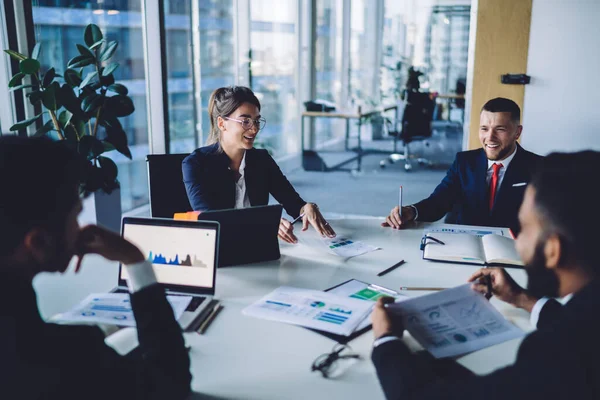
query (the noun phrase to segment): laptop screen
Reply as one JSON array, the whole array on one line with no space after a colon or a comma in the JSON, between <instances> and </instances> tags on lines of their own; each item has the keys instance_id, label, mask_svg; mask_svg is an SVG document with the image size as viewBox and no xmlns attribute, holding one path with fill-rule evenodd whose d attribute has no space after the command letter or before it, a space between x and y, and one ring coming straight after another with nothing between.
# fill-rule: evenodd
<instances>
[{"instance_id":1,"label":"laptop screen","mask_svg":"<svg viewBox=\"0 0 600 400\"><path fill-rule=\"evenodd\" d=\"M211 289L210 293L214 291L218 236L218 223L201 223L193 221L178 221L166 219L131 218L123 218L122 233L123 237L135 244L152 263L158 282L169 288L189 289L194 292L198 291L193 289ZM127 274L124 268L120 268L120 284L124 284L123 280L127 280Z\"/></svg>"}]
</instances>

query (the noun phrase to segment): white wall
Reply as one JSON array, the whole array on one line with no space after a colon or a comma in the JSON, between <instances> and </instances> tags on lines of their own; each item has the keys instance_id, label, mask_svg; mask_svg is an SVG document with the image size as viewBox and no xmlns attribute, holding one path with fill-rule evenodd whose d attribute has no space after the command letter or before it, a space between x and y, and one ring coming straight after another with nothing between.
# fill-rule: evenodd
<instances>
[{"instance_id":1,"label":"white wall","mask_svg":"<svg viewBox=\"0 0 600 400\"><path fill-rule=\"evenodd\" d=\"M552 151L575 151L585 149L600 150L600 0L533 0L527 73L532 77L531 82L525 89L522 144L527 149L540 154L546 154Z\"/></svg>"}]
</instances>

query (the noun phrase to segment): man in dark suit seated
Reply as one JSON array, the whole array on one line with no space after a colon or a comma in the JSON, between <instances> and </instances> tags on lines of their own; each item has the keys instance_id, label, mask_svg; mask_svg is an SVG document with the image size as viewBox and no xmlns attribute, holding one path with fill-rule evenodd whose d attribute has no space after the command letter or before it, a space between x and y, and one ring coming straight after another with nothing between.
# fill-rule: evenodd
<instances>
[{"instance_id":1,"label":"man in dark suit seated","mask_svg":"<svg viewBox=\"0 0 600 400\"><path fill-rule=\"evenodd\" d=\"M77 217L82 208L78 188L79 175L84 163L62 143L41 139L2 137L0 143L0 292L0 399L184 399L190 392L189 358L180 328L162 289L157 283L152 267L138 248L118 235L93 225L79 228ZM137 324L139 346L134 355L122 356L105 344L103 331L95 326L71 326L46 323L41 318L32 281L40 272L64 272L75 254L80 260L87 254L95 254L124 264L129 278L131 303Z\"/></svg>"},{"instance_id":2,"label":"man in dark suit seated","mask_svg":"<svg viewBox=\"0 0 600 400\"><path fill-rule=\"evenodd\" d=\"M600 213L591 212L598 206L595 196L590 196L588 185L595 180L594 173L600 162L600 153L588 151L573 154L557 153L549 155L540 165L527 189L519 214L522 230L515 245L525 263L528 277L528 290L519 287L503 269L482 269L471 277L474 289L484 292L485 288L480 278L491 274L493 294L514 305L532 312L537 329L523 340L514 364L480 377L451 360L426 359L410 351L400 338L403 331L402 322L388 314L384 304L393 299L387 298L377 304L372 316L374 334L376 338L372 357L381 385L388 399L544 399L597 399L600 393L600 345L596 323L600 304L600 265L598 261L598 228L600 224ZM555 297L572 296L564 306L554 300L536 301L542 296Z\"/></svg>"},{"instance_id":3,"label":"man in dark suit seated","mask_svg":"<svg viewBox=\"0 0 600 400\"><path fill-rule=\"evenodd\" d=\"M520 108L514 101L504 98L496 98L489 101L484 105L480 114L479 138L483 148L458 153L446 176L429 197L413 205L403 207L400 216L398 206L394 207L382 225L398 229L408 222L415 220L429 222L437 221L451 211L455 218L454 223L470 225L510 227L516 236L519 231L517 215L531 172L540 156L525 150L517 143L522 131L520 123Z\"/></svg>"}]
</instances>

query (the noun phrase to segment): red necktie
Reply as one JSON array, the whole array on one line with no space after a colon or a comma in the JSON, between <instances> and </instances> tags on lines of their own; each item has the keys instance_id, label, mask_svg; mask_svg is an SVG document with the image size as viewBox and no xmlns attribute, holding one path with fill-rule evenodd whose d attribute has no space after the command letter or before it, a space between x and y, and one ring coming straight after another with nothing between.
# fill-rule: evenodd
<instances>
[{"instance_id":1,"label":"red necktie","mask_svg":"<svg viewBox=\"0 0 600 400\"><path fill-rule=\"evenodd\" d=\"M496 192L498 181L499 170L503 167L503 165L499 163L494 163L492 167L493 167L493 172L490 183L489 209L491 211L493 207L495 199Z\"/></svg>"}]
</instances>

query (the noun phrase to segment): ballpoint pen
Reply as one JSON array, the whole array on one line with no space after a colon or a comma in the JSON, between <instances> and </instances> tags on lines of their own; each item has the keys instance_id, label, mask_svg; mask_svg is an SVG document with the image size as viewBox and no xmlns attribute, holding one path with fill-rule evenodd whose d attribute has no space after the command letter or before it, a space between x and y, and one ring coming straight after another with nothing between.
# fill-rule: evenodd
<instances>
[{"instance_id":1,"label":"ballpoint pen","mask_svg":"<svg viewBox=\"0 0 600 400\"><path fill-rule=\"evenodd\" d=\"M404 264L405 262L406 261L402 260L392 266L378 273L377 276L382 276L395 269L400 266Z\"/></svg>"},{"instance_id":2,"label":"ballpoint pen","mask_svg":"<svg viewBox=\"0 0 600 400\"><path fill-rule=\"evenodd\" d=\"M485 282L487 286L487 291L486 295L485 295L487 299L490 299L492 296L492 280L491 275L485 275L484 278Z\"/></svg>"},{"instance_id":3,"label":"ballpoint pen","mask_svg":"<svg viewBox=\"0 0 600 400\"><path fill-rule=\"evenodd\" d=\"M212 310L205 320L200 326L197 331L198 334L203 334L222 307L221 303L217 303Z\"/></svg>"},{"instance_id":4,"label":"ballpoint pen","mask_svg":"<svg viewBox=\"0 0 600 400\"><path fill-rule=\"evenodd\" d=\"M302 213L290 223L293 225L294 224L304 217L304 215L306 214Z\"/></svg>"}]
</instances>

